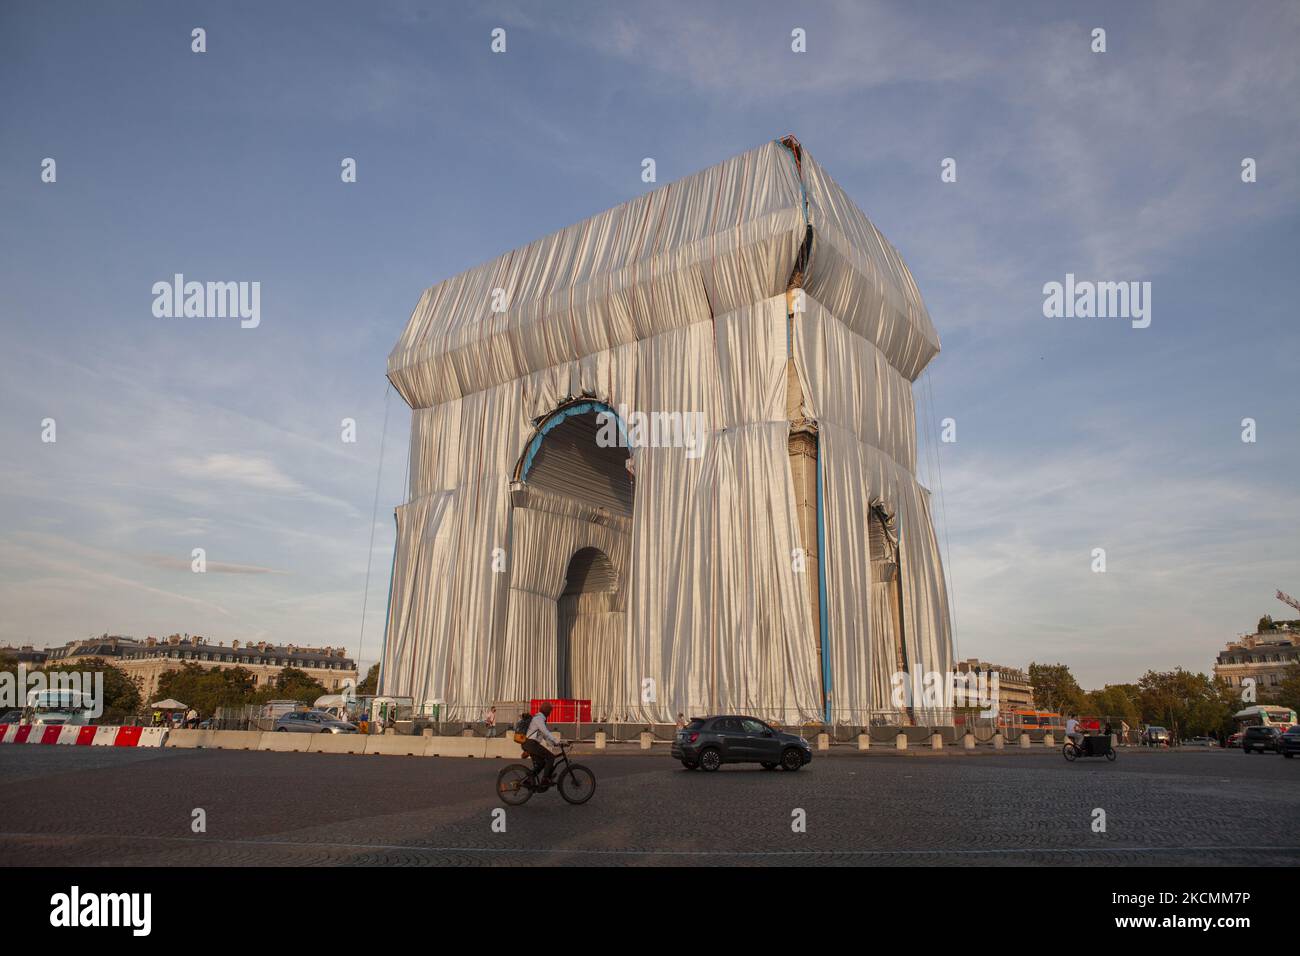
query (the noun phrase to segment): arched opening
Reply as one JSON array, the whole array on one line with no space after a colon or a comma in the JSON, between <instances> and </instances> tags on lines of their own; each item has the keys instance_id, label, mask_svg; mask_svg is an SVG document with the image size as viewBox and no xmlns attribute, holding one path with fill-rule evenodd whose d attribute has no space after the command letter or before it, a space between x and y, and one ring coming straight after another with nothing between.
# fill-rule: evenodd
<instances>
[{"instance_id":1,"label":"arched opening","mask_svg":"<svg viewBox=\"0 0 1300 956\"><path fill-rule=\"evenodd\" d=\"M592 700L597 707L606 702L597 700L608 683L608 669L621 649L619 644L621 616L616 620L610 617L615 612L618 583L616 571L608 556L598 548L588 547L577 551L569 561L564 589L557 603L557 685L559 698Z\"/></svg>"},{"instance_id":2,"label":"arched opening","mask_svg":"<svg viewBox=\"0 0 1300 956\"><path fill-rule=\"evenodd\" d=\"M541 420L518 461L511 490L512 508L508 533L512 542L508 605L504 612L507 644L520 652L504 664L505 682L527 696L540 687L562 699L590 701L593 719L627 706L626 669L627 648L626 577L629 564L634 491L630 452L622 425L612 407L591 399L581 399L565 404Z\"/></svg>"},{"instance_id":3,"label":"arched opening","mask_svg":"<svg viewBox=\"0 0 1300 956\"><path fill-rule=\"evenodd\" d=\"M903 635L900 564L898 542L891 528L892 520L879 505L873 505L868 520L868 543L871 566L871 609L876 678L876 691L878 700L888 700L893 674L908 671ZM913 721L910 707L899 717L907 723Z\"/></svg>"},{"instance_id":4,"label":"arched opening","mask_svg":"<svg viewBox=\"0 0 1300 956\"><path fill-rule=\"evenodd\" d=\"M609 406L593 401L581 401L562 407L542 421L517 467L517 478L532 487L578 500L588 505L602 508L612 513L631 516L632 511L633 483L630 468L630 450L626 445L622 424Z\"/></svg>"}]
</instances>

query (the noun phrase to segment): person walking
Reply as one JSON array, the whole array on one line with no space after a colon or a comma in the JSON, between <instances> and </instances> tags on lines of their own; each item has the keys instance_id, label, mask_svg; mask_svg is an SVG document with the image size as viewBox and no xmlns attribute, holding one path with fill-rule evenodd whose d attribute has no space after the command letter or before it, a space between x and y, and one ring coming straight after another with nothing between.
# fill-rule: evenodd
<instances>
[{"instance_id":1,"label":"person walking","mask_svg":"<svg viewBox=\"0 0 1300 956\"><path fill-rule=\"evenodd\" d=\"M484 722L486 726L487 736L490 739L495 736L496 724L496 706L491 706L486 713L484 718Z\"/></svg>"},{"instance_id":2,"label":"person walking","mask_svg":"<svg viewBox=\"0 0 1300 956\"><path fill-rule=\"evenodd\" d=\"M197 728L199 723L199 713L192 705L186 715L186 721L185 726L191 728Z\"/></svg>"},{"instance_id":3,"label":"person walking","mask_svg":"<svg viewBox=\"0 0 1300 956\"><path fill-rule=\"evenodd\" d=\"M677 716L676 725L676 730L680 731L684 729L687 723L683 713L679 712Z\"/></svg>"}]
</instances>

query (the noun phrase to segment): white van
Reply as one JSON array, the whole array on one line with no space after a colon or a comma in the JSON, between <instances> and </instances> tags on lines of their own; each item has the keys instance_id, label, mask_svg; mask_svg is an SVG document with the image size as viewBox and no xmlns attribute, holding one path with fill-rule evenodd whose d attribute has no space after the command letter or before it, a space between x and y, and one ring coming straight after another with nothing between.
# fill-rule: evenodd
<instances>
[{"instance_id":1,"label":"white van","mask_svg":"<svg viewBox=\"0 0 1300 956\"><path fill-rule=\"evenodd\" d=\"M34 726L85 725L90 723L93 704L91 696L80 692L66 689L47 689L29 691L23 714L24 722Z\"/></svg>"}]
</instances>

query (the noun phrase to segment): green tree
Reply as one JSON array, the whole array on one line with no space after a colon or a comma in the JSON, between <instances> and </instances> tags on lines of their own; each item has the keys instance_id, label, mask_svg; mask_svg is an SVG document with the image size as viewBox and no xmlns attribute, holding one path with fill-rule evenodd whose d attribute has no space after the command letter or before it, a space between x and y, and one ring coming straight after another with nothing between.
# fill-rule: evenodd
<instances>
[{"instance_id":1,"label":"green tree","mask_svg":"<svg viewBox=\"0 0 1300 956\"><path fill-rule=\"evenodd\" d=\"M1272 616L1266 614L1266 615L1260 618L1257 625L1257 633L1262 633L1274 629L1274 622L1271 617Z\"/></svg>"},{"instance_id":2,"label":"green tree","mask_svg":"<svg viewBox=\"0 0 1300 956\"><path fill-rule=\"evenodd\" d=\"M1084 709L1086 701L1085 695L1065 664L1046 664L1030 663L1028 670L1028 676L1034 688L1034 700L1039 709L1065 714L1077 713Z\"/></svg>"},{"instance_id":3,"label":"green tree","mask_svg":"<svg viewBox=\"0 0 1300 956\"><path fill-rule=\"evenodd\" d=\"M101 723L109 724L140 712L141 694L138 681L113 664L101 658L89 658L70 665L34 668L30 673L40 673L48 676L55 673L68 673L103 674L103 712L98 719Z\"/></svg>"},{"instance_id":4,"label":"green tree","mask_svg":"<svg viewBox=\"0 0 1300 956\"><path fill-rule=\"evenodd\" d=\"M1091 714L1100 717L1112 719L1117 733L1120 721L1127 722L1130 728L1136 728L1141 721L1139 702L1139 687L1135 684L1110 684L1088 694L1085 708Z\"/></svg>"},{"instance_id":5,"label":"green tree","mask_svg":"<svg viewBox=\"0 0 1300 956\"><path fill-rule=\"evenodd\" d=\"M117 666L101 658L92 658L79 662L76 666L76 670L103 674L104 712L99 721L106 723L111 723L122 718L140 713L142 700L138 679L129 676Z\"/></svg>"},{"instance_id":6,"label":"green tree","mask_svg":"<svg viewBox=\"0 0 1300 956\"><path fill-rule=\"evenodd\" d=\"M256 702L264 702L270 700L293 700L305 703L312 703L317 698L327 693L326 688L319 682L300 669L289 667L285 667L280 671L272 685L258 692L255 696Z\"/></svg>"},{"instance_id":7,"label":"green tree","mask_svg":"<svg viewBox=\"0 0 1300 956\"><path fill-rule=\"evenodd\" d=\"M1261 692L1262 702L1287 706L1300 712L1300 662L1287 667L1282 680L1276 687L1268 687Z\"/></svg>"},{"instance_id":8,"label":"green tree","mask_svg":"<svg viewBox=\"0 0 1300 956\"><path fill-rule=\"evenodd\" d=\"M194 708L203 716L211 716L218 707L239 707L252 702L255 689L255 676L243 667L218 668L206 669L194 662L186 662L179 669L166 672L159 679L156 699L173 698Z\"/></svg>"},{"instance_id":9,"label":"green tree","mask_svg":"<svg viewBox=\"0 0 1300 956\"><path fill-rule=\"evenodd\" d=\"M364 679L357 688L358 695L373 695L377 694L377 686L380 665L376 663L369 668Z\"/></svg>"},{"instance_id":10,"label":"green tree","mask_svg":"<svg viewBox=\"0 0 1300 956\"><path fill-rule=\"evenodd\" d=\"M1144 722L1167 727L1176 737L1183 738L1215 732L1221 734L1231 729L1231 717L1235 705L1227 685L1203 674L1177 669L1167 672L1148 671L1139 681L1139 703Z\"/></svg>"}]
</instances>

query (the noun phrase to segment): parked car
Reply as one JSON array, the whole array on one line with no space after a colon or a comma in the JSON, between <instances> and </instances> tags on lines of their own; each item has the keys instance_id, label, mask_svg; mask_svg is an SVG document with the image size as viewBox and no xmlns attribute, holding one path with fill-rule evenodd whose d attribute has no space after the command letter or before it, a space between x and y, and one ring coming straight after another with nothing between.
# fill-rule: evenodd
<instances>
[{"instance_id":1,"label":"parked car","mask_svg":"<svg viewBox=\"0 0 1300 956\"><path fill-rule=\"evenodd\" d=\"M776 730L757 718L738 715L723 715L692 719L688 725L677 733L673 741L671 754L690 770L701 768L707 771L715 771L725 763L759 763L768 771L780 767L787 771L796 771L812 760L811 746L804 738Z\"/></svg>"},{"instance_id":2,"label":"parked car","mask_svg":"<svg viewBox=\"0 0 1300 956\"><path fill-rule=\"evenodd\" d=\"M1282 735L1280 729L1274 726L1251 726L1245 730L1242 740L1242 749L1247 754L1257 751L1261 753L1269 751L1280 752L1279 739Z\"/></svg>"},{"instance_id":3,"label":"parked car","mask_svg":"<svg viewBox=\"0 0 1300 956\"><path fill-rule=\"evenodd\" d=\"M0 714L0 724L20 724L22 716L22 709L12 709Z\"/></svg>"},{"instance_id":4,"label":"parked car","mask_svg":"<svg viewBox=\"0 0 1300 956\"><path fill-rule=\"evenodd\" d=\"M1227 748L1241 748L1242 732L1235 732L1228 737L1224 746Z\"/></svg>"},{"instance_id":5,"label":"parked car","mask_svg":"<svg viewBox=\"0 0 1300 956\"><path fill-rule=\"evenodd\" d=\"M330 733L337 734L355 733L359 730L355 725L335 719L331 714L321 711L293 711L281 715L275 722L275 731L282 732Z\"/></svg>"},{"instance_id":6,"label":"parked car","mask_svg":"<svg viewBox=\"0 0 1300 956\"><path fill-rule=\"evenodd\" d=\"M1300 752L1300 723L1291 727L1281 734L1278 742L1279 752L1288 759L1293 757Z\"/></svg>"},{"instance_id":7,"label":"parked car","mask_svg":"<svg viewBox=\"0 0 1300 956\"><path fill-rule=\"evenodd\" d=\"M1143 743L1149 746L1169 746L1171 738L1169 731L1165 728L1160 726L1148 726L1143 735Z\"/></svg>"}]
</instances>

